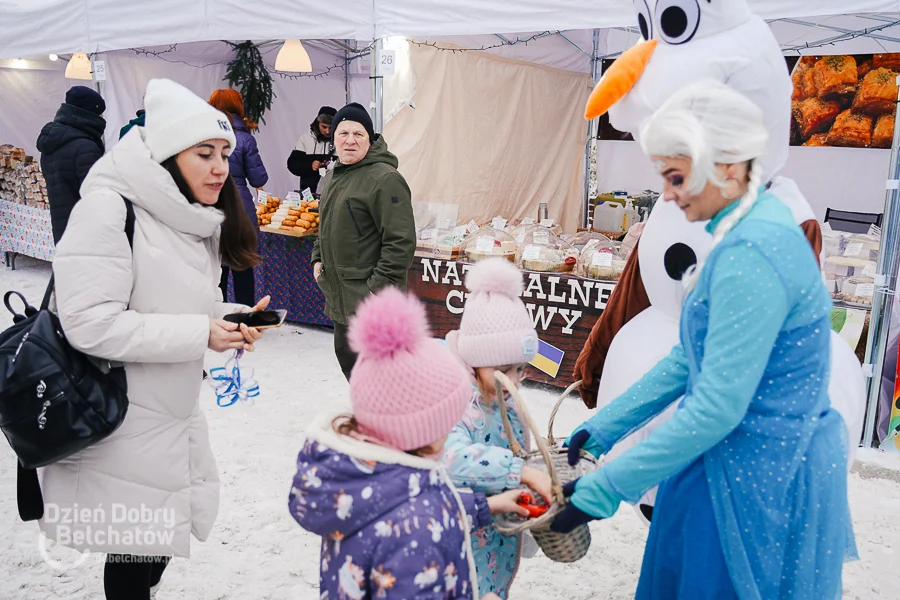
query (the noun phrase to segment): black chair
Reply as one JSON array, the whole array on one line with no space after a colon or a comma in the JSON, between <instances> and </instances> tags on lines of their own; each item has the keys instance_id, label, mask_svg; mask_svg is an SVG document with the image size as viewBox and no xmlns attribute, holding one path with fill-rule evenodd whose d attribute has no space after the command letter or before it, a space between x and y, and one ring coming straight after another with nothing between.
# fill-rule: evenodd
<instances>
[{"instance_id":1,"label":"black chair","mask_svg":"<svg viewBox=\"0 0 900 600\"><path fill-rule=\"evenodd\" d=\"M829 223L834 230L852 233L864 234L868 232L871 225L875 225L880 228L882 224L883 213L866 213L845 211L828 208L826 211L825 223Z\"/></svg>"}]
</instances>

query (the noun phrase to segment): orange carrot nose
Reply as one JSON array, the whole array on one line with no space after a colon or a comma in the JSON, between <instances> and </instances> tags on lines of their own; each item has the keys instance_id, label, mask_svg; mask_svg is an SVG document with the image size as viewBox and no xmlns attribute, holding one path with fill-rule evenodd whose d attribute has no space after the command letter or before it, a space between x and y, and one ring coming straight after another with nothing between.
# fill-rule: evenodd
<instances>
[{"instance_id":1,"label":"orange carrot nose","mask_svg":"<svg viewBox=\"0 0 900 600\"><path fill-rule=\"evenodd\" d=\"M657 40L650 40L639 43L621 54L610 67L596 86L589 99L585 111L585 117L588 121L604 114L630 91L641 77L657 46Z\"/></svg>"}]
</instances>

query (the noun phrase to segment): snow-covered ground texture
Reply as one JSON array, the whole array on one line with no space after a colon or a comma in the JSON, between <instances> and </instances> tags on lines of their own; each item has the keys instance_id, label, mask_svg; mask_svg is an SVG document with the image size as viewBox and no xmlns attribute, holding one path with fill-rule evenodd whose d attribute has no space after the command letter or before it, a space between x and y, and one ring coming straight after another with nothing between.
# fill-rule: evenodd
<instances>
[{"instance_id":1,"label":"snow-covered ground texture","mask_svg":"<svg viewBox=\"0 0 900 600\"><path fill-rule=\"evenodd\" d=\"M305 426L318 411L347 403L348 387L333 356L330 330L288 326L270 333L242 363L253 368L263 391L255 404L218 408L212 391L205 388L202 399L222 480L221 510L214 530L207 543L194 542L190 559L175 559L165 573L158 600L313 600L318 598L319 539L301 530L287 513L287 498ZM593 544L587 557L573 565L554 564L540 555L524 562L511 593L512 600L587 599L626 599L634 596L647 531L629 507L623 507L613 519L592 524ZM7 444L0 442L0 600L102 599L102 556L91 556L77 568L60 573L45 563L38 548L38 525L18 521L15 498L15 458ZM850 479L850 499L861 560L845 566L844 599L874 600L900 597L900 485L890 480L862 478L854 473ZM20 257L17 272L0 269L0 294L10 289L20 290L34 303L38 303L50 272L47 264ZM538 423L546 424L555 396L546 390L528 389L524 392ZM562 410L556 428L564 435L589 414L574 396ZM50 557L70 562L79 556L67 548L50 547ZM209 354L207 367L221 366L225 358ZM12 323L8 315L2 311L0 329Z\"/></svg>"}]
</instances>

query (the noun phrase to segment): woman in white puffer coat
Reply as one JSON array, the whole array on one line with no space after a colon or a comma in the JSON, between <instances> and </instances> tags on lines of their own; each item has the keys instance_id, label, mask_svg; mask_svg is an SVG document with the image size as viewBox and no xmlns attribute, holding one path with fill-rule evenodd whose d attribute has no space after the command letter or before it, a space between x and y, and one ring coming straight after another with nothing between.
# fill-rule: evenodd
<instances>
[{"instance_id":1,"label":"woman in white puffer coat","mask_svg":"<svg viewBox=\"0 0 900 600\"><path fill-rule=\"evenodd\" d=\"M79 550L108 553L103 585L108 599L148 600L171 556L188 557L191 534L203 541L208 537L218 512L219 484L215 460L209 444L207 424L199 405L204 355L209 350L251 349L260 332L221 321L226 314L250 308L223 303L218 285L221 262L239 271L257 264L255 229L248 219L228 171L228 156L236 141L229 119L182 86L167 80L151 80L146 91L146 126L134 128L90 170L57 252L54 264L56 303L63 328L72 346L90 355L125 363L130 404L124 422L111 436L68 459L46 467L41 474L46 513L40 524L47 537ZM124 197L131 201L136 215L132 249L125 234L126 206Z\"/></svg>"}]
</instances>

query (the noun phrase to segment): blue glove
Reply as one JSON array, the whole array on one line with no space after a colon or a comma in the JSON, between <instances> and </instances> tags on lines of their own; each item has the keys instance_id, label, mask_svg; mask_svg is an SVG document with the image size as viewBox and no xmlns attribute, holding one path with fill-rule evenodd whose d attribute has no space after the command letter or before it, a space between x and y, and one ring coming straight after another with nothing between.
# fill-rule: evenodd
<instances>
[{"instance_id":1,"label":"blue glove","mask_svg":"<svg viewBox=\"0 0 900 600\"><path fill-rule=\"evenodd\" d=\"M568 462L570 466L575 466L581 459L580 453L582 449L591 439L591 434L586 430L578 430L572 435L566 443L568 447Z\"/></svg>"},{"instance_id":2,"label":"blue glove","mask_svg":"<svg viewBox=\"0 0 900 600\"><path fill-rule=\"evenodd\" d=\"M580 526L596 519L596 518L578 509L572 502L568 502L564 511L555 518L551 525L551 531L558 533L568 533ZM564 497L569 498L574 492L579 479L576 479L566 484L563 488Z\"/></svg>"}]
</instances>

